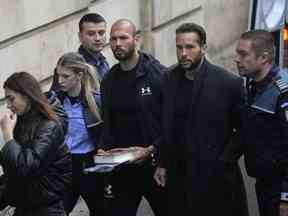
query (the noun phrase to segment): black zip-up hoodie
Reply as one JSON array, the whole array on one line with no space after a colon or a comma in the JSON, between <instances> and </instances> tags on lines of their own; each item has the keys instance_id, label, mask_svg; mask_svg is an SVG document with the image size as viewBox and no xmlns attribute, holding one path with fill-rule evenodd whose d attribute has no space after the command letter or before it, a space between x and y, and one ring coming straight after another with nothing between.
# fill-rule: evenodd
<instances>
[{"instance_id":1,"label":"black zip-up hoodie","mask_svg":"<svg viewBox=\"0 0 288 216\"><path fill-rule=\"evenodd\" d=\"M140 109L139 118L141 122L140 126L143 131L144 136L144 140L147 146L152 145L158 149L158 144L161 138L161 119L162 87L162 82L168 71L166 67L162 65L159 61L152 56L141 51L139 51L140 56L138 66L136 72L136 102ZM101 142L99 147L106 150L115 147L113 135L111 133L111 91L115 74L120 68L120 64L116 64L111 69L101 83L101 94L103 117L104 122L102 142Z\"/></svg>"}]
</instances>

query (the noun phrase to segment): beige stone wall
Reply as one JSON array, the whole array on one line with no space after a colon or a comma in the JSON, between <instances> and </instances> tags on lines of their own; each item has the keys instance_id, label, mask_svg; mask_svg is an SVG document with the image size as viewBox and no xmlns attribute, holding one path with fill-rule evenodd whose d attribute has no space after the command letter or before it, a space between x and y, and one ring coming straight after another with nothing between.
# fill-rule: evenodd
<instances>
[{"instance_id":1,"label":"beige stone wall","mask_svg":"<svg viewBox=\"0 0 288 216\"><path fill-rule=\"evenodd\" d=\"M0 41L7 39L34 29L62 18L62 17L78 11L88 6L89 0L83 0L79 1L75 0L48 0L41 1L35 0L24 1L12 0L1 0L0 14L2 18L1 20L1 24Z\"/></svg>"},{"instance_id":2,"label":"beige stone wall","mask_svg":"<svg viewBox=\"0 0 288 216\"><path fill-rule=\"evenodd\" d=\"M154 43L154 54L160 59L163 64L168 65L176 64L175 32L175 30L182 22L194 22L203 25L204 23L204 18L203 1L195 0L170 0L165 4L166 0L154 0L154 7L153 30L152 28ZM161 10L156 9L161 7Z\"/></svg>"},{"instance_id":3,"label":"beige stone wall","mask_svg":"<svg viewBox=\"0 0 288 216\"><path fill-rule=\"evenodd\" d=\"M205 7L204 20L205 26L207 30L208 42L208 52L211 57L215 62L235 71L235 65L231 65L232 59L234 55L235 43L238 39L240 34L244 31L248 29L248 23L249 1L245 0L220 0L214 1L206 0Z\"/></svg>"},{"instance_id":4,"label":"beige stone wall","mask_svg":"<svg viewBox=\"0 0 288 216\"><path fill-rule=\"evenodd\" d=\"M160 58L162 62L169 65L176 61L175 48L175 36L174 31L182 22L194 22L204 26L207 32L208 56L211 60L218 64L224 65L227 69L234 69L233 63L231 64L236 41L241 33L247 29L249 5L249 1L245 0L207 0L203 1L195 0L155 0L154 3L155 8L154 9L154 48L156 56ZM162 10L156 10L159 6Z\"/></svg>"}]
</instances>

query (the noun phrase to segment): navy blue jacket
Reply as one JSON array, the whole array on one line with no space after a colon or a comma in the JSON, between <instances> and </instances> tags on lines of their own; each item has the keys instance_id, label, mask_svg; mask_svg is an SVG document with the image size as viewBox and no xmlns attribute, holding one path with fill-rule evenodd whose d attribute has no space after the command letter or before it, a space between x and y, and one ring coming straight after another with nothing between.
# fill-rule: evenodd
<instances>
[{"instance_id":1,"label":"navy blue jacket","mask_svg":"<svg viewBox=\"0 0 288 216\"><path fill-rule=\"evenodd\" d=\"M258 179L272 180L276 178L283 178L283 190L288 190L286 181L288 162L288 122L287 118L288 106L288 76L286 72L282 72L278 68L274 67L270 73L270 78L266 80L258 90L252 95L252 90L248 87L246 105L243 117L243 123L242 136L244 144L244 151L247 174Z\"/></svg>"}]
</instances>

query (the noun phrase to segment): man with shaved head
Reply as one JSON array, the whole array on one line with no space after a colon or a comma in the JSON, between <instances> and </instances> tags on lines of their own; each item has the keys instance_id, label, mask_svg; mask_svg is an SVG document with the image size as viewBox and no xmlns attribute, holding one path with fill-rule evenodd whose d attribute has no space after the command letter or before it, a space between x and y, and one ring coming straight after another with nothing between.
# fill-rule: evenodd
<instances>
[{"instance_id":1,"label":"man with shaved head","mask_svg":"<svg viewBox=\"0 0 288 216\"><path fill-rule=\"evenodd\" d=\"M162 81L167 69L162 65L152 56L138 50L139 40L139 35L136 30L135 24L126 19L119 19L112 26L110 36L110 45L115 58L120 62L113 66L101 84L103 119L105 123L103 130L103 144L100 151L108 152L134 150L135 154L135 159L131 161L129 165L123 167L118 171L113 174L110 183L109 191L114 193L113 199L108 199L108 205L107 212L109 216L120 215L131 216L135 216L140 202L143 196L147 199L153 211L156 216L167 215L164 211L166 208L165 201L164 189L157 185L153 178L155 157L160 139L160 122L162 87Z\"/></svg>"},{"instance_id":2,"label":"man with shaved head","mask_svg":"<svg viewBox=\"0 0 288 216\"><path fill-rule=\"evenodd\" d=\"M136 48L136 42L138 41L139 37L140 36L136 34L136 28L134 24L131 21L123 19L120 19L114 23L111 29L111 39L110 37L111 48L113 52L114 56L120 63L120 65L124 65L130 67L126 64L132 63L133 64L137 60L139 56L138 52ZM117 42L118 39L122 41L123 42ZM126 36L128 38L122 38Z\"/></svg>"}]
</instances>

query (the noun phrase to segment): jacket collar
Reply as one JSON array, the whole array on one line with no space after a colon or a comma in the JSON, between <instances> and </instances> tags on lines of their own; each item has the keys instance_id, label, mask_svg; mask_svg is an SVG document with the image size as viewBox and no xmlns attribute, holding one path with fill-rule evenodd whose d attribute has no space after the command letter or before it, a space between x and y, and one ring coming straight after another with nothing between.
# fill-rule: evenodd
<instances>
[{"instance_id":1,"label":"jacket collar","mask_svg":"<svg viewBox=\"0 0 288 216\"><path fill-rule=\"evenodd\" d=\"M254 91L258 92L258 93L263 91L271 82L278 73L281 70L276 66L274 65L267 75L262 80L257 82L253 80L249 81L248 85L248 89L254 89Z\"/></svg>"},{"instance_id":2,"label":"jacket collar","mask_svg":"<svg viewBox=\"0 0 288 216\"><path fill-rule=\"evenodd\" d=\"M66 97L68 97L67 93L62 91L57 91L56 94L58 99L59 99L61 103L62 105ZM83 106L87 106L87 103L85 99L84 100L84 96L81 90L81 93L79 97L79 100Z\"/></svg>"},{"instance_id":3,"label":"jacket collar","mask_svg":"<svg viewBox=\"0 0 288 216\"><path fill-rule=\"evenodd\" d=\"M97 54L93 55L88 51L81 45L78 50L78 51L84 58L88 63L98 66L99 65L101 61L106 61L106 59L102 53L101 52L95 53Z\"/></svg>"},{"instance_id":4,"label":"jacket collar","mask_svg":"<svg viewBox=\"0 0 288 216\"><path fill-rule=\"evenodd\" d=\"M206 79L208 72L209 62L204 58L200 68L199 69L195 75L194 80L193 89L191 99L192 100L190 106L191 106L191 110L193 109L194 111L196 105L198 101ZM181 72L185 73L183 69L178 65L172 69L172 73L170 73L171 78L169 83L170 87L167 91L171 91L167 94L169 95L168 97L172 98L173 103L171 105L174 103L175 98L176 94L176 90L178 86L180 78L180 74Z\"/></svg>"},{"instance_id":5,"label":"jacket collar","mask_svg":"<svg viewBox=\"0 0 288 216\"><path fill-rule=\"evenodd\" d=\"M149 66L147 65L151 63L149 62L147 56L148 58L148 55L140 51L139 52L139 61L137 67L138 67L136 71L136 78L139 77L144 76L147 72L146 68Z\"/></svg>"},{"instance_id":6,"label":"jacket collar","mask_svg":"<svg viewBox=\"0 0 288 216\"><path fill-rule=\"evenodd\" d=\"M153 66L152 61L158 61L148 54L143 52L144 51L138 51L139 53L139 58L138 62L134 68L136 67L136 78L144 76L150 69L149 67ZM111 69L118 71L116 70L121 70L120 62Z\"/></svg>"}]
</instances>

